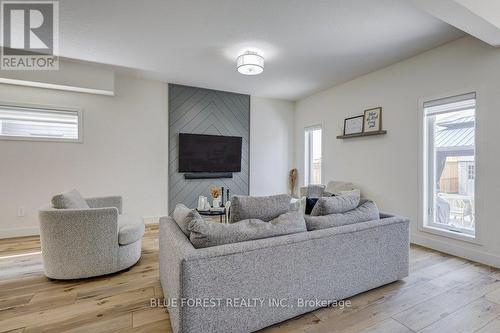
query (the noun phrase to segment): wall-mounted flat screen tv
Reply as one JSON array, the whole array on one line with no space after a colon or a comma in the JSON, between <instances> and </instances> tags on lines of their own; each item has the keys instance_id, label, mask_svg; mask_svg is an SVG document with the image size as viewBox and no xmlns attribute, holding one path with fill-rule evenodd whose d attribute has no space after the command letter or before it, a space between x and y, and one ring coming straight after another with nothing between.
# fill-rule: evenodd
<instances>
[{"instance_id":1,"label":"wall-mounted flat screen tv","mask_svg":"<svg viewBox=\"0 0 500 333\"><path fill-rule=\"evenodd\" d=\"M241 167L242 141L241 137L195 134L179 133L179 172L241 172Z\"/></svg>"}]
</instances>

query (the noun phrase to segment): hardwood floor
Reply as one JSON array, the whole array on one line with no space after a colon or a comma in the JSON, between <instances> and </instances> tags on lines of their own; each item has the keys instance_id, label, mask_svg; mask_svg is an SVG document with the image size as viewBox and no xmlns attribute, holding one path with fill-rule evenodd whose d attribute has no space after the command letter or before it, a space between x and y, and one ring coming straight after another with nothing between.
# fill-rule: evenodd
<instances>
[{"instance_id":1,"label":"hardwood floor","mask_svg":"<svg viewBox=\"0 0 500 333\"><path fill-rule=\"evenodd\" d=\"M151 297L163 297L158 274L158 226L148 226L143 242L143 254L139 263L127 271L103 277L72 281L54 281L44 277L38 236L0 240L0 332L79 332L171 332L168 314L162 309L149 307ZM410 254L410 276L403 280L361 294L351 298L351 306L343 308L323 308L265 329L260 333L297 332L305 333L328 332L398 332L470 332L487 333L500 332L500 270L471 262L417 246L412 246Z\"/></svg>"}]
</instances>

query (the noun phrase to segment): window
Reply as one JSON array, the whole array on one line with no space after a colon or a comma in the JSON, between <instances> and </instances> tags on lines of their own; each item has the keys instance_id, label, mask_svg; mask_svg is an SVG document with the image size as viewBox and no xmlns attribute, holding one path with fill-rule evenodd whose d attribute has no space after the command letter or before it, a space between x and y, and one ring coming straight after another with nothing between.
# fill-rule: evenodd
<instances>
[{"instance_id":1,"label":"window","mask_svg":"<svg viewBox=\"0 0 500 333\"><path fill-rule=\"evenodd\" d=\"M475 236L475 121L476 98L475 93L471 93L424 103L424 136L425 182L424 186L425 204L424 224L426 226L452 232Z\"/></svg>"},{"instance_id":2,"label":"window","mask_svg":"<svg viewBox=\"0 0 500 333\"><path fill-rule=\"evenodd\" d=\"M475 176L475 165L473 164L469 164L468 167L468 180L474 180Z\"/></svg>"},{"instance_id":3,"label":"window","mask_svg":"<svg viewBox=\"0 0 500 333\"><path fill-rule=\"evenodd\" d=\"M305 128L305 185L314 184L321 184L322 155L322 130L320 126L314 126L316 127Z\"/></svg>"},{"instance_id":4,"label":"window","mask_svg":"<svg viewBox=\"0 0 500 333\"><path fill-rule=\"evenodd\" d=\"M81 113L79 110L59 109L44 107L38 107L0 104L0 139L11 139L45 141L60 141L81 142Z\"/></svg>"}]
</instances>

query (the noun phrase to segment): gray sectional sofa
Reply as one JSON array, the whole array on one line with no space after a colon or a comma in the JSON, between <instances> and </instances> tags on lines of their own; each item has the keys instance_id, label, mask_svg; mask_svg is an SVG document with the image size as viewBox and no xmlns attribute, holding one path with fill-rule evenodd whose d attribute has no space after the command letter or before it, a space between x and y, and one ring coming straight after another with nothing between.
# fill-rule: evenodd
<instances>
[{"instance_id":1,"label":"gray sectional sofa","mask_svg":"<svg viewBox=\"0 0 500 333\"><path fill-rule=\"evenodd\" d=\"M378 219L330 228L250 241L196 249L173 219L167 216L160 220L160 272L161 284L168 304L171 324L174 332L251 332L313 310L323 305L315 300L330 302L343 299L403 278L408 275L409 237L409 219L381 213Z\"/></svg>"}]
</instances>

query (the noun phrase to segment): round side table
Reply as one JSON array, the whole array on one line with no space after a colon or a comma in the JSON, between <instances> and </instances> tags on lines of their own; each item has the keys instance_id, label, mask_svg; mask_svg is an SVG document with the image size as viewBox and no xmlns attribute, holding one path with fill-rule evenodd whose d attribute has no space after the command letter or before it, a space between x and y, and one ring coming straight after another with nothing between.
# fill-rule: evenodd
<instances>
[{"instance_id":1,"label":"round side table","mask_svg":"<svg viewBox=\"0 0 500 333\"><path fill-rule=\"evenodd\" d=\"M198 213L203 216L219 216L220 218L220 223L227 223L226 209L225 208L222 210L213 210L215 211L209 210L198 210L197 208Z\"/></svg>"}]
</instances>

